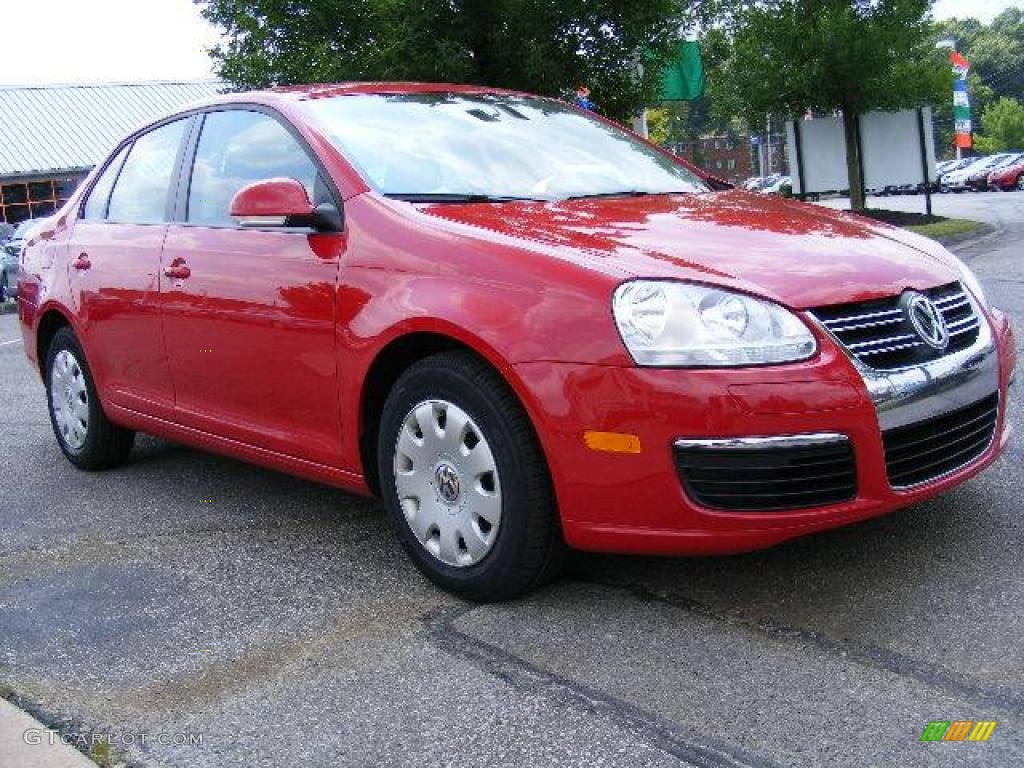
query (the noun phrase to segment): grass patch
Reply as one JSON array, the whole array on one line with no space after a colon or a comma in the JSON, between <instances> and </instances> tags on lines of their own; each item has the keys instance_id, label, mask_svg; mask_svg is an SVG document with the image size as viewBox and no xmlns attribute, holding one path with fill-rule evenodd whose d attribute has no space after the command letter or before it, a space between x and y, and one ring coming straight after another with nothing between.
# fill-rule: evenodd
<instances>
[{"instance_id":1,"label":"grass patch","mask_svg":"<svg viewBox=\"0 0 1024 768\"><path fill-rule=\"evenodd\" d=\"M916 233L935 239L945 238L972 232L980 228L981 224L977 221L962 219L945 219L947 220L932 223L908 226L907 229Z\"/></svg>"},{"instance_id":2,"label":"grass patch","mask_svg":"<svg viewBox=\"0 0 1024 768\"><path fill-rule=\"evenodd\" d=\"M953 219L936 215L872 208L858 212L863 216L908 230L933 239L942 240L970 233L982 228L983 224L976 221L964 219Z\"/></svg>"}]
</instances>

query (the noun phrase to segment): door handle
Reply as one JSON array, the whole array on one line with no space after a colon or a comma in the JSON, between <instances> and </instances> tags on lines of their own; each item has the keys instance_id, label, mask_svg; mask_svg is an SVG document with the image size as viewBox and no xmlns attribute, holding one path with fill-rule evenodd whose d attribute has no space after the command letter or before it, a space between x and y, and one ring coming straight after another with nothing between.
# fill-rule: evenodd
<instances>
[{"instance_id":1,"label":"door handle","mask_svg":"<svg viewBox=\"0 0 1024 768\"><path fill-rule=\"evenodd\" d=\"M86 253L81 253L73 263L73 267L77 270L88 270L91 266L91 262Z\"/></svg>"},{"instance_id":2,"label":"door handle","mask_svg":"<svg viewBox=\"0 0 1024 768\"><path fill-rule=\"evenodd\" d=\"M163 271L166 276L173 279L185 279L189 277L191 272L184 259L175 258L169 266L165 267Z\"/></svg>"}]
</instances>

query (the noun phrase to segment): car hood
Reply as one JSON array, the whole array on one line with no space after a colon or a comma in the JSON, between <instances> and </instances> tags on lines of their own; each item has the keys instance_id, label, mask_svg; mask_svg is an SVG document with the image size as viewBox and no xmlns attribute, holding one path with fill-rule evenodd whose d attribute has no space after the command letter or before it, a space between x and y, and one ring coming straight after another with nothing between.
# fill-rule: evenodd
<instances>
[{"instance_id":1,"label":"car hood","mask_svg":"<svg viewBox=\"0 0 1024 768\"><path fill-rule=\"evenodd\" d=\"M736 190L710 194L582 199L549 203L451 204L422 206L419 210L437 220L467 225L478 232L513 238L521 245L535 244L553 255L622 278L630 276L681 279L715 283L768 297L796 309L891 296L910 288L922 290L957 280L959 274L945 250L934 241L864 218L818 206Z\"/></svg>"}]
</instances>

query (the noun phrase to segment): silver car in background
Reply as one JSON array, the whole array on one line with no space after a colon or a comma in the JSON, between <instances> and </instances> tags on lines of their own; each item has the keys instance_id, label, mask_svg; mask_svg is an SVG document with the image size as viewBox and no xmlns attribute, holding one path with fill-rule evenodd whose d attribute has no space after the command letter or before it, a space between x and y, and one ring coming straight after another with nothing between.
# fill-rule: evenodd
<instances>
[{"instance_id":1,"label":"silver car in background","mask_svg":"<svg viewBox=\"0 0 1024 768\"><path fill-rule=\"evenodd\" d=\"M13 300L17 295L18 267L21 251L24 244L29 238L32 231L44 220L40 219L28 219L19 223L7 241L0 243L0 262L3 266L0 270L0 302Z\"/></svg>"}]
</instances>

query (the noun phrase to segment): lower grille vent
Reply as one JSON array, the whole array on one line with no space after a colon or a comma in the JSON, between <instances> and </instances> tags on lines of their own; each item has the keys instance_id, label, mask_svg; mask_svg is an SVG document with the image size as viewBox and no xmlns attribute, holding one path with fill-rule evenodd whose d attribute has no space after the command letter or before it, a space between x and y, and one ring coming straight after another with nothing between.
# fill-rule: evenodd
<instances>
[{"instance_id":1,"label":"lower grille vent","mask_svg":"<svg viewBox=\"0 0 1024 768\"><path fill-rule=\"evenodd\" d=\"M889 483L894 487L906 487L929 481L951 472L971 462L985 452L993 438L998 412L998 397L994 394L964 408L926 420L882 432Z\"/></svg>"},{"instance_id":2,"label":"lower grille vent","mask_svg":"<svg viewBox=\"0 0 1024 768\"><path fill-rule=\"evenodd\" d=\"M749 441L678 441L674 447L677 470L686 491L693 500L706 507L723 510L758 512L807 508L833 504L854 498L856 494L856 478L853 452L847 437L840 435L818 438L773 438Z\"/></svg>"}]
</instances>

